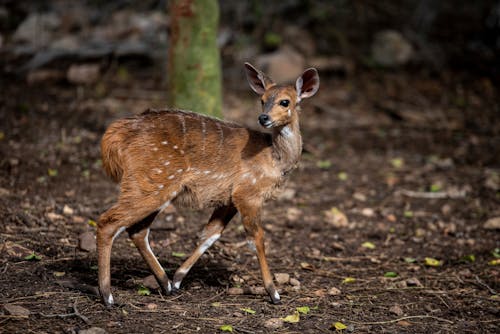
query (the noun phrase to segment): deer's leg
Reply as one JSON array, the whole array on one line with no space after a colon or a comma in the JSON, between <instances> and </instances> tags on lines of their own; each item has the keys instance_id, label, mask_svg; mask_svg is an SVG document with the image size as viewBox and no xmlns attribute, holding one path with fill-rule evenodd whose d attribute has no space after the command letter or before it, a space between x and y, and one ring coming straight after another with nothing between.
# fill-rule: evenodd
<instances>
[{"instance_id":1,"label":"deer's leg","mask_svg":"<svg viewBox=\"0 0 500 334\"><path fill-rule=\"evenodd\" d=\"M174 276L173 281L173 289L178 290L183 279L192 267L204 253L221 235L225 227L234 216L238 210L233 206L226 206L215 209L209 221L205 226L202 232L201 242L190 257L179 267Z\"/></svg>"},{"instance_id":2,"label":"deer's leg","mask_svg":"<svg viewBox=\"0 0 500 334\"><path fill-rule=\"evenodd\" d=\"M111 251L114 239L124 230L136 224L143 224L153 219L161 204L153 201L149 202L143 201L141 202L121 201L100 216L97 228L96 236L98 257L98 282L100 294L105 305L109 307L115 302L111 293L110 268Z\"/></svg>"},{"instance_id":3,"label":"deer's leg","mask_svg":"<svg viewBox=\"0 0 500 334\"><path fill-rule=\"evenodd\" d=\"M264 231L261 225L261 206L249 206L246 204L238 206L238 209L242 217L243 224L249 239L249 242L254 243L263 279L264 286L270 297L273 304L280 304L280 296L274 284L270 270L267 261L265 253L264 236Z\"/></svg>"},{"instance_id":4,"label":"deer's leg","mask_svg":"<svg viewBox=\"0 0 500 334\"><path fill-rule=\"evenodd\" d=\"M145 261L154 275L164 293L169 294L171 293L171 284L167 275L151 249L148 238L150 230L150 226L159 211L155 211L138 223L132 226L127 229L130 238L139 251Z\"/></svg>"}]
</instances>

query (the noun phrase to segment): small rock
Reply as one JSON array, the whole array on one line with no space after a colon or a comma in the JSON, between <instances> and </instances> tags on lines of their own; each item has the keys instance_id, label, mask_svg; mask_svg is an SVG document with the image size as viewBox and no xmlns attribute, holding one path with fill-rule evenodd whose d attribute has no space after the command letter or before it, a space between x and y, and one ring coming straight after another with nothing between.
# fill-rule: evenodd
<instances>
[{"instance_id":1,"label":"small rock","mask_svg":"<svg viewBox=\"0 0 500 334\"><path fill-rule=\"evenodd\" d=\"M147 288L155 290L160 288L160 287L154 275L150 275L142 279L142 284Z\"/></svg>"},{"instance_id":2,"label":"small rock","mask_svg":"<svg viewBox=\"0 0 500 334\"><path fill-rule=\"evenodd\" d=\"M371 208L363 208L361 212L363 216L368 217L373 217L375 213L375 211Z\"/></svg>"},{"instance_id":3,"label":"small rock","mask_svg":"<svg viewBox=\"0 0 500 334\"><path fill-rule=\"evenodd\" d=\"M288 200L292 200L295 196L296 195L296 191L294 189L290 188L286 188L278 195L277 199L280 201Z\"/></svg>"},{"instance_id":4,"label":"small rock","mask_svg":"<svg viewBox=\"0 0 500 334\"><path fill-rule=\"evenodd\" d=\"M150 310L156 310L158 307L158 305L154 303L148 303L146 306L147 309Z\"/></svg>"},{"instance_id":5,"label":"small rock","mask_svg":"<svg viewBox=\"0 0 500 334\"><path fill-rule=\"evenodd\" d=\"M391 307L390 306L389 312L393 314L394 314L399 317L403 315L404 313L400 306L396 305L395 305Z\"/></svg>"},{"instance_id":6,"label":"small rock","mask_svg":"<svg viewBox=\"0 0 500 334\"><path fill-rule=\"evenodd\" d=\"M84 223L88 220L84 218L85 217L75 215L75 216L72 217L72 218L73 223L82 224L80 223Z\"/></svg>"},{"instance_id":7,"label":"small rock","mask_svg":"<svg viewBox=\"0 0 500 334\"><path fill-rule=\"evenodd\" d=\"M291 82L296 80L302 73L305 63L304 57L289 47L284 47L273 53L262 55L256 58L256 66L265 72L276 82Z\"/></svg>"},{"instance_id":8,"label":"small rock","mask_svg":"<svg viewBox=\"0 0 500 334\"><path fill-rule=\"evenodd\" d=\"M366 194L365 196L364 194L359 192L355 192L353 195L353 198L359 201L364 202L367 200Z\"/></svg>"},{"instance_id":9,"label":"small rock","mask_svg":"<svg viewBox=\"0 0 500 334\"><path fill-rule=\"evenodd\" d=\"M243 288L231 287L233 288L229 288L227 292L229 296L230 295L242 295L244 294L244 290Z\"/></svg>"},{"instance_id":10,"label":"small rock","mask_svg":"<svg viewBox=\"0 0 500 334\"><path fill-rule=\"evenodd\" d=\"M48 212L46 215L47 218L52 222L54 222L58 220L64 220L64 216L61 215L54 212Z\"/></svg>"},{"instance_id":11,"label":"small rock","mask_svg":"<svg viewBox=\"0 0 500 334\"><path fill-rule=\"evenodd\" d=\"M371 52L373 60L378 64L389 67L395 67L406 64L413 56L414 51L412 46L410 43L400 32L392 30L377 32L374 39Z\"/></svg>"},{"instance_id":12,"label":"small rock","mask_svg":"<svg viewBox=\"0 0 500 334\"><path fill-rule=\"evenodd\" d=\"M290 285L300 287L301 284L300 281L295 278L290 278L290 282L289 280Z\"/></svg>"},{"instance_id":13,"label":"small rock","mask_svg":"<svg viewBox=\"0 0 500 334\"><path fill-rule=\"evenodd\" d=\"M283 285L283 284L287 284L290 280L290 275L287 273L275 273L274 276L277 283Z\"/></svg>"},{"instance_id":14,"label":"small rock","mask_svg":"<svg viewBox=\"0 0 500 334\"><path fill-rule=\"evenodd\" d=\"M342 292L338 288L334 287L333 287L328 290L328 294L333 296L338 295L340 295Z\"/></svg>"},{"instance_id":15,"label":"small rock","mask_svg":"<svg viewBox=\"0 0 500 334\"><path fill-rule=\"evenodd\" d=\"M95 327L91 327L91 328L79 331L78 334L106 334L107 332L103 328Z\"/></svg>"},{"instance_id":16,"label":"small rock","mask_svg":"<svg viewBox=\"0 0 500 334\"><path fill-rule=\"evenodd\" d=\"M321 298L325 296L325 291L323 289L320 289L313 291L313 294L316 296Z\"/></svg>"},{"instance_id":17,"label":"small rock","mask_svg":"<svg viewBox=\"0 0 500 334\"><path fill-rule=\"evenodd\" d=\"M10 195L10 191L8 189L0 187L0 197L6 197Z\"/></svg>"},{"instance_id":18,"label":"small rock","mask_svg":"<svg viewBox=\"0 0 500 334\"><path fill-rule=\"evenodd\" d=\"M335 207L327 211L324 211L325 218L326 222L334 226L335 227L340 228L347 227L348 225L348 220L345 214Z\"/></svg>"},{"instance_id":19,"label":"small rock","mask_svg":"<svg viewBox=\"0 0 500 334\"><path fill-rule=\"evenodd\" d=\"M291 207L287 209L287 218L290 222L294 222L298 220L302 214L302 211L299 209L292 207Z\"/></svg>"},{"instance_id":20,"label":"small rock","mask_svg":"<svg viewBox=\"0 0 500 334\"><path fill-rule=\"evenodd\" d=\"M74 211L72 208L67 205L64 205L63 210L63 214L69 216L73 215Z\"/></svg>"},{"instance_id":21,"label":"small rock","mask_svg":"<svg viewBox=\"0 0 500 334\"><path fill-rule=\"evenodd\" d=\"M500 217L493 217L495 218L491 218L486 221L483 226L484 229L492 230L496 230L500 229Z\"/></svg>"},{"instance_id":22,"label":"small rock","mask_svg":"<svg viewBox=\"0 0 500 334\"><path fill-rule=\"evenodd\" d=\"M9 315L21 317L30 317L28 316L32 313L29 310L21 306L13 304L5 304L4 307L5 312Z\"/></svg>"},{"instance_id":23,"label":"small rock","mask_svg":"<svg viewBox=\"0 0 500 334\"><path fill-rule=\"evenodd\" d=\"M96 251L96 241L94 233L89 231L90 232L85 232L80 234L79 237L79 248L84 251L91 252Z\"/></svg>"},{"instance_id":24,"label":"small rock","mask_svg":"<svg viewBox=\"0 0 500 334\"><path fill-rule=\"evenodd\" d=\"M406 281L407 286L409 287L414 286L421 287L423 286L419 280L417 278L413 277L412 278L408 278Z\"/></svg>"},{"instance_id":25,"label":"small rock","mask_svg":"<svg viewBox=\"0 0 500 334\"><path fill-rule=\"evenodd\" d=\"M72 64L68 70L67 74L67 78L69 82L76 84L91 84L95 83L99 79L100 71L100 66L97 64Z\"/></svg>"},{"instance_id":26,"label":"small rock","mask_svg":"<svg viewBox=\"0 0 500 334\"><path fill-rule=\"evenodd\" d=\"M282 327L284 323L282 319L278 318L273 318L266 320L263 324L265 328L275 330L273 329L278 329Z\"/></svg>"}]
</instances>

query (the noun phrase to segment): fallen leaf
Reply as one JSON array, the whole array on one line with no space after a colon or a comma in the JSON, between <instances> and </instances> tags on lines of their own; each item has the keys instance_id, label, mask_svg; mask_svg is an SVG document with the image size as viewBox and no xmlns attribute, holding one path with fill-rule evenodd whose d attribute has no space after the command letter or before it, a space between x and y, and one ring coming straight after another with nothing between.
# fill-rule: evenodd
<instances>
[{"instance_id":1,"label":"fallen leaf","mask_svg":"<svg viewBox=\"0 0 500 334\"><path fill-rule=\"evenodd\" d=\"M346 181L348 178L348 174L345 172L339 172L337 175L338 179L342 181Z\"/></svg>"},{"instance_id":2,"label":"fallen leaf","mask_svg":"<svg viewBox=\"0 0 500 334\"><path fill-rule=\"evenodd\" d=\"M56 277L61 277L65 276L66 273L64 272L55 271L57 272L53 272L53 275Z\"/></svg>"},{"instance_id":3,"label":"fallen leaf","mask_svg":"<svg viewBox=\"0 0 500 334\"><path fill-rule=\"evenodd\" d=\"M222 304L219 302L214 302L210 304L212 305L210 306L215 307L221 307Z\"/></svg>"},{"instance_id":4,"label":"fallen leaf","mask_svg":"<svg viewBox=\"0 0 500 334\"><path fill-rule=\"evenodd\" d=\"M353 283L356 281L356 278L351 277L347 277L343 279L342 284L346 284Z\"/></svg>"},{"instance_id":5,"label":"fallen leaf","mask_svg":"<svg viewBox=\"0 0 500 334\"><path fill-rule=\"evenodd\" d=\"M438 183L434 184L433 183L430 187L430 192L438 192L442 190L442 185Z\"/></svg>"},{"instance_id":6,"label":"fallen leaf","mask_svg":"<svg viewBox=\"0 0 500 334\"><path fill-rule=\"evenodd\" d=\"M316 162L316 166L321 169L329 169L331 166L332 165L330 161L328 160L319 160Z\"/></svg>"},{"instance_id":7,"label":"fallen leaf","mask_svg":"<svg viewBox=\"0 0 500 334\"><path fill-rule=\"evenodd\" d=\"M348 220L345 214L335 207L332 207L330 210L324 211L325 219L326 221L335 227L340 228L349 226L348 225Z\"/></svg>"},{"instance_id":8,"label":"fallen leaf","mask_svg":"<svg viewBox=\"0 0 500 334\"><path fill-rule=\"evenodd\" d=\"M231 332L231 333L233 332L233 328L232 325L223 325L218 328L222 331L227 332Z\"/></svg>"},{"instance_id":9,"label":"fallen leaf","mask_svg":"<svg viewBox=\"0 0 500 334\"><path fill-rule=\"evenodd\" d=\"M415 263L416 261L416 259L411 257L405 257L404 260L406 263Z\"/></svg>"},{"instance_id":10,"label":"fallen leaf","mask_svg":"<svg viewBox=\"0 0 500 334\"><path fill-rule=\"evenodd\" d=\"M404 217L407 218L412 218L413 216L413 211L407 210L405 210L403 214Z\"/></svg>"},{"instance_id":11,"label":"fallen leaf","mask_svg":"<svg viewBox=\"0 0 500 334\"><path fill-rule=\"evenodd\" d=\"M364 248L370 249L374 249L376 248L375 244L374 244L371 242L364 242L361 246Z\"/></svg>"},{"instance_id":12,"label":"fallen leaf","mask_svg":"<svg viewBox=\"0 0 500 334\"><path fill-rule=\"evenodd\" d=\"M496 258L500 258L500 248L496 248L492 251L492 255Z\"/></svg>"},{"instance_id":13,"label":"fallen leaf","mask_svg":"<svg viewBox=\"0 0 500 334\"><path fill-rule=\"evenodd\" d=\"M500 259L496 259L489 261L488 264L493 266L500 265Z\"/></svg>"},{"instance_id":14,"label":"fallen leaf","mask_svg":"<svg viewBox=\"0 0 500 334\"><path fill-rule=\"evenodd\" d=\"M496 230L500 229L500 217L493 217L495 218L491 218L486 221L483 226L484 229L492 230Z\"/></svg>"},{"instance_id":15,"label":"fallen leaf","mask_svg":"<svg viewBox=\"0 0 500 334\"><path fill-rule=\"evenodd\" d=\"M403 315L404 313L400 306L396 305L395 305L391 307L390 306L389 312L394 314L399 317Z\"/></svg>"},{"instance_id":16,"label":"fallen leaf","mask_svg":"<svg viewBox=\"0 0 500 334\"><path fill-rule=\"evenodd\" d=\"M462 256L460 260L462 262L467 262L471 263L475 262L476 259L474 254L470 254L468 255Z\"/></svg>"},{"instance_id":17,"label":"fallen leaf","mask_svg":"<svg viewBox=\"0 0 500 334\"><path fill-rule=\"evenodd\" d=\"M149 296L151 293L151 291L146 287L142 285L140 285L137 291L138 294L142 296Z\"/></svg>"},{"instance_id":18,"label":"fallen leaf","mask_svg":"<svg viewBox=\"0 0 500 334\"><path fill-rule=\"evenodd\" d=\"M384 272L384 277L393 278L398 277L398 274L396 272L390 271L385 273Z\"/></svg>"},{"instance_id":19,"label":"fallen leaf","mask_svg":"<svg viewBox=\"0 0 500 334\"><path fill-rule=\"evenodd\" d=\"M172 256L180 258L185 258L186 256L186 254L182 252L175 252L175 251L171 253L172 255Z\"/></svg>"},{"instance_id":20,"label":"fallen leaf","mask_svg":"<svg viewBox=\"0 0 500 334\"><path fill-rule=\"evenodd\" d=\"M55 169L53 169L49 168L47 172L50 177L56 177L58 175L58 171Z\"/></svg>"},{"instance_id":21,"label":"fallen leaf","mask_svg":"<svg viewBox=\"0 0 500 334\"><path fill-rule=\"evenodd\" d=\"M24 318L28 318L31 313L29 310L21 306L13 304L6 304L3 306L5 311L8 315L16 316Z\"/></svg>"},{"instance_id":22,"label":"fallen leaf","mask_svg":"<svg viewBox=\"0 0 500 334\"><path fill-rule=\"evenodd\" d=\"M390 160L391 165L395 168L398 169L402 168L404 165L404 160L405 159L397 157L399 158L394 158Z\"/></svg>"},{"instance_id":23,"label":"fallen leaf","mask_svg":"<svg viewBox=\"0 0 500 334\"><path fill-rule=\"evenodd\" d=\"M307 306L303 306L301 307L297 307L296 309L298 313L299 311L299 313L307 315L310 311L310 308Z\"/></svg>"},{"instance_id":24,"label":"fallen leaf","mask_svg":"<svg viewBox=\"0 0 500 334\"><path fill-rule=\"evenodd\" d=\"M433 258L427 257L426 257L424 261L425 265L428 266L437 267L442 265L443 263L443 261L437 260Z\"/></svg>"},{"instance_id":25,"label":"fallen leaf","mask_svg":"<svg viewBox=\"0 0 500 334\"><path fill-rule=\"evenodd\" d=\"M307 270L314 271L315 269L312 265L306 262L301 262L300 265L302 269Z\"/></svg>"},{"instance_id":26,"label":"fallen leaf","mask_svg":"<svg viewBox=\"0 0 500 334\"><path fill-rule=\"evenodd\" d=\"M88 225L93 227L97 227L97 223L93 220L91 219L90 218L87 222Z\"/></svg>"},{"instance_id":27,"label":"fallen leaf","mask_svg":"<svg viewBox=\"0 0 500 334\"><path fill-rule=\"evenodd\" d=\"M250 308L240 308L240 310L244 311L246 313L251 314L255 314L256 312L256 311Z\"/></svg>"},{"instance_id":28,"label":"fallen leaf","mask_svg":"<svg viewBox=\"0 0 500 334\"><path fill-rule=\"evenodd\" d=\"M341 331L347 329L347 326L341 322L335 322L331 327L336 329L337 331Z\"/></svg>"},{"instance_id":29,"label":"fallen leaf","mask_svg":"<svg viewBox=\"0 0 500 334\"><path fill-rule=\"evenodd\" d=\"M34 252L29 255L23 258L26 260L31 261L40 261L42 257L38 255L37 256Z\"/></svg>"},{"instance_id":30,"label":"fallen leaf","mask_svg":"<svg viewBox=\"0 0 500 334\"><path fill-rule=\"evenodd\" d=\"M283 321L289 323L298 323L300 320L300 316L298 311L295 311L293 315L289 315L284 318L282 318Z\"/></svg>"}]
</instances>

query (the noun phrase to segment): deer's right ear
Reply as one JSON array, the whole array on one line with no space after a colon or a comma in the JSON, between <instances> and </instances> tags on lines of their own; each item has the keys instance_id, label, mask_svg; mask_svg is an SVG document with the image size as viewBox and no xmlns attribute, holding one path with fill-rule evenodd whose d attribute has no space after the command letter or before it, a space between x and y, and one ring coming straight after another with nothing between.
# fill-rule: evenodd
<instances>
[{"instance_id":1,"label":"deer's right ear","mask_svg":"<svg viewBox=\"0 0 500 334\"><path fill-rule=\"evenodd\" d=\"M250 63L246 62L245 65L247 80L250 86L254 91L260 95L263 95L266 90L275 83L263 73L255 68Z\"/></svg>"}]
</instances>

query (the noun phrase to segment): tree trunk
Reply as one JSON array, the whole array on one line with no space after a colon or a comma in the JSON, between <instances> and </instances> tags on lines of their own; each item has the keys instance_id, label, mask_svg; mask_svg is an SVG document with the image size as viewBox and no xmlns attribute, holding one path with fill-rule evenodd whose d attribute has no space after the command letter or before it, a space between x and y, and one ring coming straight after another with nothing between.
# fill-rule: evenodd
<instances>
[{"instance_id":1,"label":"tree trunk","mask_svg":"<svg viewBox=\"0 0 500 334\"><path fill-rule=\"evenodd\" d=\"M221 105L221 80L220 57L216 42L219 15L218 0L170 0L169 10L170 18L170 38L168 60L168 92L169 104L174 107L220 117L222 116Z\"/></svg>"}]
</instances>

